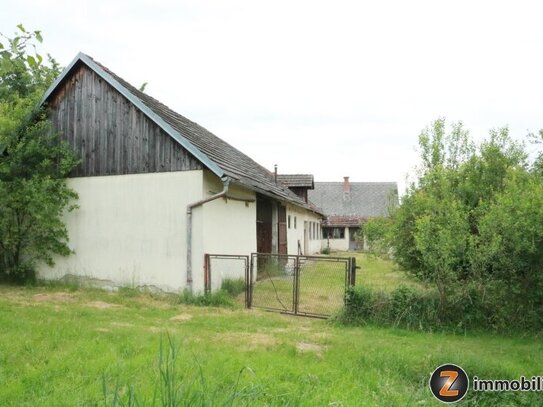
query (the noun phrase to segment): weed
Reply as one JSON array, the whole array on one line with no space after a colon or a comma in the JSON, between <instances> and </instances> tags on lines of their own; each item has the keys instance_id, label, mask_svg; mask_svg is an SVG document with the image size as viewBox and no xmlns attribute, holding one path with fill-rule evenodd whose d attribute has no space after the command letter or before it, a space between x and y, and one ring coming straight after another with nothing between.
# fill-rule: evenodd
<instances>
[{"instance_id":1,"label":"weed","mask_svg":"<svg viewBox=\"0 0 543 407\"><path fill-rule=\"evenodd\" d=\"M233 297L236 297L245 291L246 287L246 284L244 279L225 279L222 281L221 290L225 291Z\"/></svg>"},{"instance_id":2,"label":"weed","mask_svg":"<svg viewBox=\"0 0 543 407\"><path fill-rule=\"evenodd\" d=\"M229 307L233 307L235 304L234 300L230 293L222 289L214 292L202 294L194 294L189 291L185 289L182 293L179 298L179 303L187 304L188 305L205 306L222 307L220 306Z\"/></svg>"}]
</instances>

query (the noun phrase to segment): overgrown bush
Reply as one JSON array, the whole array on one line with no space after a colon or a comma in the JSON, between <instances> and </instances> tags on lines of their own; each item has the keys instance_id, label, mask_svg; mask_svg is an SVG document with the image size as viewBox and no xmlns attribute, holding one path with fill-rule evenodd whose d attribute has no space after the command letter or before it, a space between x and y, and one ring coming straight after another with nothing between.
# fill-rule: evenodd
<instances>
[{"instance_id":1,"label":"overgrown bush","mask_svg":"<svg viewBox=\"0 0 543 407\"><path fill-rule=\"evenodd\" d=\"M352 325L374 324L426 331L444 330L451 331L468 329L473 330L481 329L507 333L520 330L527 331L540 331L543 327L543 306L530 313L525 313L511 297L505 287L494 286L485 296L481 296L481 290L471 287L455 292L454 299L443 308L439 295L436 291L415 289L405 286L401 286L390 292L360 286L348 290L344 309L337 319L342 323Z\"/></svg>"}]
</instances>

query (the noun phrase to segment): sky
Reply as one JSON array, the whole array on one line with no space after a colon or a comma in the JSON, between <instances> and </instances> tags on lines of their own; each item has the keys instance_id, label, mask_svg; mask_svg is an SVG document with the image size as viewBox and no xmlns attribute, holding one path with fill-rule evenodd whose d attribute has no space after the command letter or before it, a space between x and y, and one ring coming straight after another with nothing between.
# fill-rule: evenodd
<instances>
[{"instance_id":1,"label":"sky","mask_svg":"<svg viewBox=\"0 0 543 407\"><path fill-rule=\"evenodd\" d=\"M396 181L401 193L418 160L417 143L419 132L441 116L449 122L462 121L476 141L486 136L491 128L508 126L512 137L523 140L527 134L543 128L542 102L543 88L543 6L536 1L362 1L276 0L272 1L98 0L1 0L0 31L10 36L21 22L27 30L42 30L44 41L41 51L52 55L63 65L68 65L78 52L85 52L137 87L147 81L146 92L181 114L203 126L271 170L276 163L280 173L313 173L316 181L342 181L346 175L353 181Z\"/></svg>"}]
</instances>

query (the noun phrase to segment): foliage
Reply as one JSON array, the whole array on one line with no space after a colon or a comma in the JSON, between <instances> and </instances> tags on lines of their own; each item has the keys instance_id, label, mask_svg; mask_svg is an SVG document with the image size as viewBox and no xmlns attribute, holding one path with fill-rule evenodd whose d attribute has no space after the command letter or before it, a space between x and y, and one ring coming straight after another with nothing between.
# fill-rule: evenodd
<instances>
[{"instance_id":1,"label":"foliage","mask_svg":"<svg viewBox=\"0 0 543 407\"><path fill-rule=\"evenodd\" d=\"M349 325L363 325L372 324L426 331L444 331L487 330L505 333L512 333L520 331L539 331L543 326L543 321L540 316L543 311L543 307L535 308L532 313L519 312L512 318L510 303L511 299L507 291L495 286L487 288L486 293L470 285L456 291L453 299L443 306L438 292L433 290L423 290L401 285L390 291L386 291L364 286L349 289L346 296L346 306L337 318L341 323ZM496 310L497 301L504 305Z\"/></svg>"},{"instance_id":2,"label":"foliage","mask_svg":"<svg viewBox=\"0 0 543 407\"><path fill-rule=\"evenodd\" d=\"M524 145L511 139L506 128L491 131L489 138L477 145L470 138L461 123L453 124L451 130L447 133L444 119L438 119L419 136L422 163L416 183L410 186L400 208L394 212L391 226L385 229L396 260L402 268L420 280L435 286L439 294L439 305L443 313L451 309L451 302L457 303L469 292L476 292L476 297L493 304L497 316L499 311L506 318L535 313L543 307L543 212L543 195L542 180L537 162L530 166ZM529 319L535 328L542 325L534 318L521 318L525 322ZM509 287L507 299L504 293L505 287Z\"/></svg>"},{"instance_id":3,"label":"foliage","mask_svg":"<svg viewBox=\"0 0 543 407\"><path fill-rule=\"evenodd\" d=\"M0 229L0 278L18 281L32 279L36 263L40 261L53 264L53 254L68 255L70 251L67 245L68 238L66 228L61 219L62 213L73 209L72 201L76 198L76 193L67 187L64 179L78 162L66 145L60 142L58 136L53 133L44 111L38 106L41 95L59 72L58 64L49 56L47 64L36 51L36 42L42 42L40 31L28 32L19 24L19 33L13 38L4 37L8 43L0 43Z\"/></svg>"},{"instance_id":4,"label":"foliage","mask_svg":"<svg viewBox=\"0 0 543 407\"><path fill-rule=\"evenodd\" d=\"M386 257L389 255L391 246L390 242L392 238L391 234L392 230L392 218L388 216L377 216L379 217L374 217L362 222L361 227L358 233L358 239L361 240L365 239L368 245L367 251L372 254L381 257Z\"/></svg>"},{"instance_id":5,"label":"foliage","mask_svg":"<svg viewBox=\"0 0 543 407\"><path fill-rule=\"evenodd\" d=\"M321 254L326 255L330 255L331 251L330 252L330 247L326 247L321 249Z\"/></svg>"}]
</instances>

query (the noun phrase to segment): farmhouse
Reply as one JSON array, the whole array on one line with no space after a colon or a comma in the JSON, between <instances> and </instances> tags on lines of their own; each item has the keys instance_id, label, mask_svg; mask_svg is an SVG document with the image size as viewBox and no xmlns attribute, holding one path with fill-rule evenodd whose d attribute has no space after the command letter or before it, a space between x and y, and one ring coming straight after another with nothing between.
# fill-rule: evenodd
<instances>
[{"instance_id":1,"label":"farmhouse","mask_svg":"<svg viewBox=\"0 0 543 407\"><path fill-rule=\"evenodd\" d=\"M314 182L314 188L308 190L308 199L323 212L326 217L322 224L322 247L328 247L333 250L355 250L364 249L364 243L357 238L361 223L372 217L387 215L390 208L398 206L398 190L396 182L350 182L349 177L344 177L344 182Z\"/></svg>"},{"instance_id":2,"label":"farmhouse","mask_svg":"<svg viewBox=\"0 0 543 407\"><path fill-rule=\"evenodd\" d=\"M276 175L218 137L137 89L85 54L79 54L57 79L44 96L43 103L48 107L54 128L82 159L67 183L79 193L79 208L65 216L74 255L57 259L53 269L43 265L38 272L42 279L59 279L67 276L88 280L108 286L148 286L167 291L178 291L185 288L199 292L204 288L204 254L209 253L247 255L253 252L289 254L298 254L300 246L306 255L320 251L320 242L310 229L320 230L322 213L302 198L277 181Z\"/></svg>"}]
</instances>

